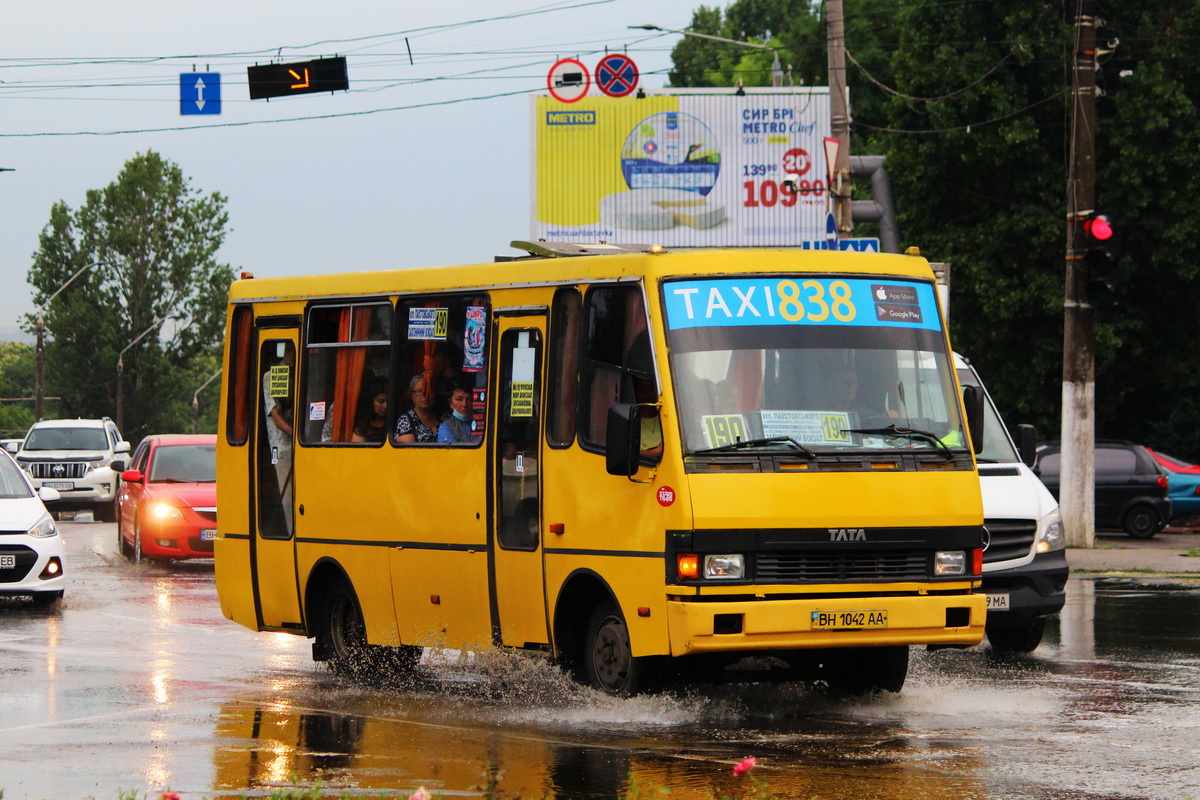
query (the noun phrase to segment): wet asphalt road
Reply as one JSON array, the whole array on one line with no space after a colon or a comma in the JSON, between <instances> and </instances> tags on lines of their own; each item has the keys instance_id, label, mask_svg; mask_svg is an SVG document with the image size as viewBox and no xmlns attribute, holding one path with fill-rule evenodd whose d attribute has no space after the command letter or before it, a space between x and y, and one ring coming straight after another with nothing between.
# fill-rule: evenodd
<instances>
[{"instance_id":1,"label":"wet asphalt road","mask_svg":"<svg viewBox=\"0 0 1200 800\"><path fill-rule=\"evenodd\" d=\"M182 798L263 796L295 782L367 796L427 786L448 796L609 798L665 785L674 799L728 795L762 780L781 798L1200 798L1200 592L1189 587L1148 588L1126 583L1074 579L1062 621L1051 626L1045 644L1029 658L997 658L988 648L916 654L904 693L855 702L830 700L798 686L699 687L681 694L614 701L572 684L543 662L499 655L427 654L419 680L402 687L360 684L330 674L311 661L308 641L286 634L254 634L222 618L216 599L211 562L130 565L117 554L113 524L66 522L68 593L60 608L45 610L17 602L0 602L0 736L0 785L4 798L118 798L120 791L177 791ZM760 764L748 777L734 779L730 767L749 754Z\"/></svg>"}]
</instances>

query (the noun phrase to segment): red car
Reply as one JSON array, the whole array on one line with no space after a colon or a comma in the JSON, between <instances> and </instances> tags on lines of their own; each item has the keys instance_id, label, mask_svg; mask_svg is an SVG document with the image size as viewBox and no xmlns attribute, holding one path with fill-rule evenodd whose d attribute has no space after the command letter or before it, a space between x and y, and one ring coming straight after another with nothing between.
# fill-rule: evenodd
<instances>
[{"instance_id":1,"label":"red car","mask_svg":"<svg viewBox=\"0 0 1200 800\"><path fill-rule=\"evenodd\" d=\"M154 435L145 438L138 446L127 469L123 472L118 504L118 543L121 553L136 564L143 558L164 559L211 558L216 531L216 435Z\"/></svg>"}]
</instances>

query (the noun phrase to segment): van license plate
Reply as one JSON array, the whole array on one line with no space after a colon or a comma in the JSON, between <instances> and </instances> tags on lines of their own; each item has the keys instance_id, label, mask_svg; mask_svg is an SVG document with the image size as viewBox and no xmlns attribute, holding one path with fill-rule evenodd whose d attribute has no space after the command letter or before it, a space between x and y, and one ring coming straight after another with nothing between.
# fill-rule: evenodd
<instances>
[{"instance_id":1,"label":"van license plate","mask_svg":"<svg viewBox=\"0 0 1200 800\"><path fill-rule=\"evenodd\" d=\"M987 611L1006 611L1010 609L1009 601L1010 597L1008 592L1003 593L987 594Z\"/></svg>"},{"instance_id":2,"label":"van license plate","mask_svg":"<svg viewBox=\"0 0 1200 800\"><path fill-rule=\"evenodd\" d=\"M811 613L811 629L816 630L845 630L883 628L888 628L887 610L874 609L876 610L816 610Z\"/></svg>"},{"instance_id":3,"label":"van license plate","mask_svg":"<svg viewBox=\"0 0 1200 800\"><path fill-rule=\"evenodd\" d=\"M209 541L217 539L217 529L202 529L200 532L200 539L203 541Z\"/></svg>"},{"instance_id":4,"label":"van license plate","mask_svg":"<svg viewBox=\"0 0 1200 800\"><path fill-rule=\"evenodd\" d=\"M0 569L11 569L16 567L16 559L15 555L0 555Z\"/></svg>"},{"instance_id":5,"label":"van license plate","mask_svg":"<svg viewBox=\"0 0 1200 800\"><path fill-rule=\"evenodd\" d=\"M70 481L47 481L42 484L45 487L57 490L64 490L69 491L74 489L74 484Z\"/></svg>"}]
</instances>

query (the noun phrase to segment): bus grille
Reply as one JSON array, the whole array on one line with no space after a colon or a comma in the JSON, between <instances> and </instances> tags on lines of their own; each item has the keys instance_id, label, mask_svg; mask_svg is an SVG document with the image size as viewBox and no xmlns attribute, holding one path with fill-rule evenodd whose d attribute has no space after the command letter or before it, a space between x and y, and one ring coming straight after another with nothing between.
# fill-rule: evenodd
<instances>
[{"instance_id":1,"label":"bus grille","mask_svg":"<svg viewBox=\"0 0 1200 800\"><path fill-rule=\"evenodd\" d=\"M856 550L834 552L759 553L756 562L756 580L761 583L885 581L908 580L926 580L930 577L929 554L927 550Z\"/></svg>"},{"instance_id":2,"label":"bus grille","mask_svg":"<svg viewBox=\"0 0 1200 800\"><path fill-rule=\"evenodd\" d=\"M27 462L27 469L32 477L40 479L77 479L85 477L88 471L88 465L82 462Z\"/></svg>"},{"instance_id":3,"label":"bus grille","mask_svg":"<svg viewBox=\"0 0 1200 800\"><path fill-rule=\"evenodd\" d=\"M984 552L984 563L994 563L1028 556L1033 545L1037 528L1036 521L1027 519L986 519L984 524L990 535L990 544Z\"/></svg>"}]
</instances>

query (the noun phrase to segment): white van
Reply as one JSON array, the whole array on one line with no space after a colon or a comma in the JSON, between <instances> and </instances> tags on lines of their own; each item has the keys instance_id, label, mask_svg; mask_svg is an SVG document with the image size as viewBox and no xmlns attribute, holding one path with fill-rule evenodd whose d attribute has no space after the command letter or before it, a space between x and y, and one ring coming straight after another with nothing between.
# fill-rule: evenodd
<instances>
[{"instance_id":1,"label":"white van","mask_svg":"<svg viewBox=\"0 0 1200 800\"><path fill-rule=\"evenodd\" d=\"M954 354L960 384L980 387L984 393L984 443L977 458L983 499L985 526L991 538L984 552L983 589L988 598L986 634L993 649L1031 653L1041 642L1047 617L1059 612L1064 604L1068 567L1065 555L1066 543L1057 502L1030 468L1034 460L1036 439L1032 426L1019 424L1015 444L974 368L962 356Z\"/></svg>"}]
</instances>

